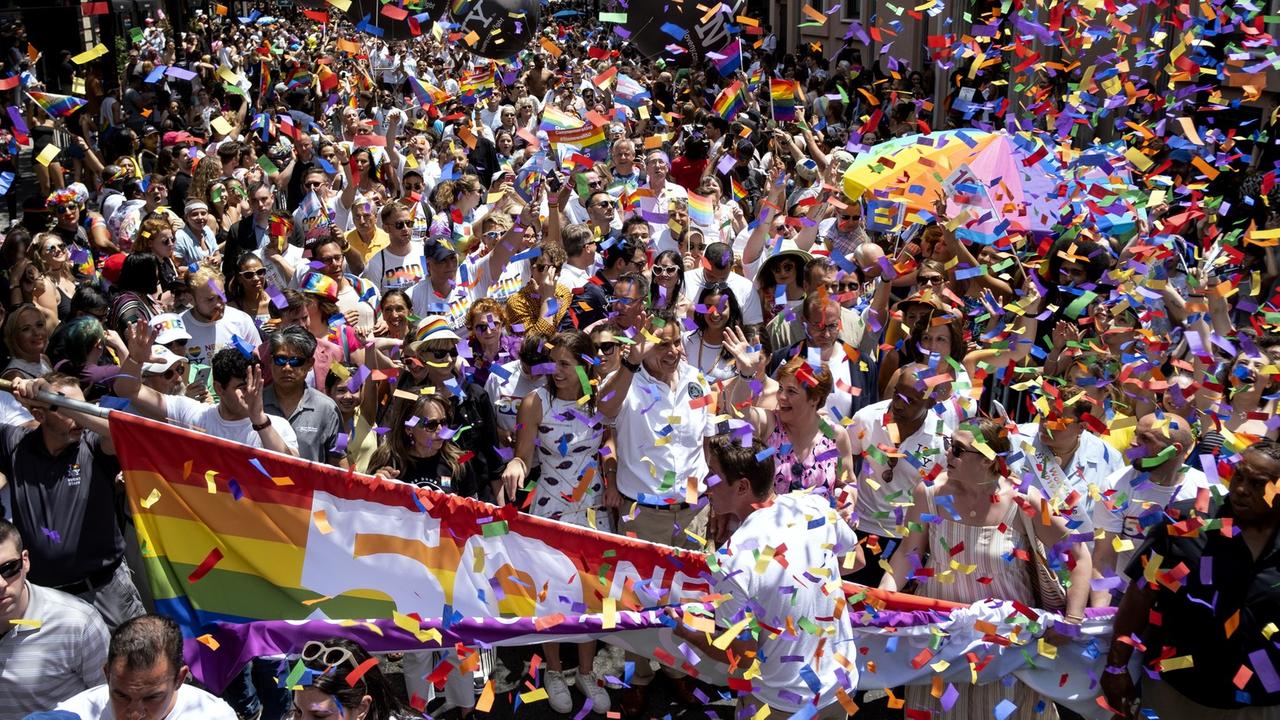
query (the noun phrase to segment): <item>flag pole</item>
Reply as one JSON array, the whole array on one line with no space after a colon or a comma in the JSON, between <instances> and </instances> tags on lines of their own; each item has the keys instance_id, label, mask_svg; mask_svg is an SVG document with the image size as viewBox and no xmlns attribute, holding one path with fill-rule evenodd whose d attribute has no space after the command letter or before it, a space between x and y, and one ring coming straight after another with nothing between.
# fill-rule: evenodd
<instances>
[{"instance_id":1,"label":"flag pole","mask_svg":"<svg viewBox=\"0 0 1280 720\"><path fill-rule=\"evenodd\" d=\"M60 394L43 390L38 393L37 399L57 408L65 408L103 419L108 419L112 411L83 401L72 399ZM14 383L9 380L0 380L0 391L14 393Z\"/></svg>"}]
</instances>

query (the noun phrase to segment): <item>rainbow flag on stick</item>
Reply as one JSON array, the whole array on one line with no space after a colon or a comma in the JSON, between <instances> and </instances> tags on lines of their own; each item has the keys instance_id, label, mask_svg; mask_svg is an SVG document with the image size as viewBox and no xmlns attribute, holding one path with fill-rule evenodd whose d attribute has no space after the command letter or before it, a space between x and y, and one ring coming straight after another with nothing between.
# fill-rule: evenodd
<instances>
[{"instance_id":1,"label":"rainbow flag on stick","mask_svg":"<svg viewBox=\"0 0 1280 720\"><path fill-rule=\"evenodd\" d=\"M585 121L578 117L564 112L553 106L548 105L543 113L540 125L540 129L549 131L556 130L562 130L580 128L584 126Z\"/></svg>"},{"instance_id":2,"label":"rainbow flag on stick","mask_svg":"<svg viewBox=\"0 0 1280 720\"><path fill-rule=\"evenodd\" d=\"M27 93L31 99L52 117L61 118L67 118L87 104L87 100L67 95L61 95L35 91Z\"/></svg>"},{"instance_id":3,"label":"rainbow flag on stick","mask_svg":"<svg viewBox=\"0 0 1280 720\"><path fill-rule=\"evenodd\" d=\"M688 192L688 210L690 218L693 224L704 229L711 229L715 227L715 217L713 203L711 197Z\"/></svg>"},{"instance_id":4,"label":"rainbow flag on stick","mask_svg":"<svg viewBox=\"0 0 1280 720\"><path fill-rule=\"evenodd\" d=\"M548 141L553 145L568 148L575 152L585 156L596 162L602 162L606 158L608 150L608 142L604 127L587 124L581 127L562 130L547 130Z\"/></svg>"},{"instance_id":5,"label":"rainbow flag on stick","mask_svg":"<svg viewBox=\"0 0 1280 720\"><path fill-rule=\"evenodd\" d=\"M727 122L731 121L743 108L745 104L745 99L743 95L743 86L741 81L736 81L723 90L717 98L713 106L715 112Z\"/></svg>"},{"instance_id":6,"label":"rainbow flag on stick","mask_svg":"<svg viewBox=\"0 0 1280 720\"><path fill-rule=\"evenodd\" d=\"M799 103L797 81L774 79L770 79L770 94L773 119L780 122L790 122L796 119L796 107Z\"/></svg>"}]
</instances>

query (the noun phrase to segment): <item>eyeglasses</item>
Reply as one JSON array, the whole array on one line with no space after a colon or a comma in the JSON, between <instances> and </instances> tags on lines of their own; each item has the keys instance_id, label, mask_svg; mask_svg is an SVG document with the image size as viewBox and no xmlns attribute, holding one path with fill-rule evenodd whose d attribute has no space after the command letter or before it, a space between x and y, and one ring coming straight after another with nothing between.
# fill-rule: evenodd
<instances>
[{"instance_id":1,"label":"eyeglasses","mask_svg":"<svg viewBox=\"0 0 1280 720\"><path fill-rule=\"evenodd\" d=\"M239 276L245 280L249 280L257 278L264 278L268 271L264 268L258 268L260 269L252 270L240 271Z\"/></svg>"},{"instance_id":2,"label":"eyeglasses","mask_svg":"<svg viewBox=\"0 0 1280 720\"><path fill-rule=\"evenodd\" d=\"M157 240L163 245L174 245L176 242L175 238L171 236L167 236Z\"/></svg>"},{"instance_id":3,"label":"eyeglasses","mask_svg":"<svg viewBox=\"0 0 1280 720\"><path fill-rule=\"evenodd\" d=\"M11 580L19 574L22 570L22 558L16 558L0 565L0 577L6 580Z\"/></svg>"},{"instance_id":4,"label":"eyeglasses","mask_svg":"<svg viewBox=\"0 0 1280 720\"><path fill-rule=\"evenodd\" d=\"M610 209L615 207L615 203L611 201L600 201L591 204L592 206L603 209L610 208Z\"/></svg>"},{"instance_id":5,"label":"eyeglasses","mask_svg":"<svg viewBox=\"0 0 1280 720\"><path fill-rule=\"evenodd\" d=\"M945 278L942 276L919 276L919 283L923 285L939 285L945 283Z\"/></svg>"},{"instance_id":6,"label":"eyeglasses","mask_svg":"<svg viewBox=\"0 0 1280 720\"><path fill-rule=\"evenodd\" d=\"M397 221L392 224L397 229L407 229L413 227L413 222L408 220L402 221Z\"/></svg>"},{"instance_id":7,"label":"eyeglasses","mask_svg":"<svg viewBox=\"0 0 1280 720\"><path fill-rule=\"evenodd\" d=\"M832 323L820 325L816 324L812 324L807 321L804 323L811 332L833 333L839 330L839 323Z\"/></svg>"},{"instance_id":8,"label":"eyeglasses","mask_svg":"<svg viewBox=\"0 0 1280 720\"><path fill-rule=\"evenodd\" d=\"M434 418L432 419L424 419L413 427L421 428L429 432L438 432L442 427L446 427L444 420Z\"/></svg>"},{"instance_id":9,"label":"eyeglasses","mask_svg":"<svg viewBox=\"0 0 1280 720\"><path fill-rule=\"evenodd\" d=\"M273 357L273 364L277 367L284 367L297 368L301 367L307 362L307 358L292 356L277 355Z\"/></svg>"},{"instance_id":10,"label":"eyeglasses","mask_svg":"<svg viewBox=\"0 0 1280 720\"><path fill-rule=\"evenodd\" d=\"M65 244L53 244L45 246L44 251L49 254L54 254L59 253L66 252L67 248L66 248Z\"/></svg>"},{"instance_id":11,"label":"eyeglasses","mask_svg":"<svg viewBox=\"0 0 1280 720\"><path fill-rule=\"evenodd\" d=\"M486 333L492 329L496 330L501 327L499 323L477 322L472 328L473 331L477 333Z\"/></svg>"},{"instance_id":12,"label":"eyeglasses","mask_svg":"<svg viewBox=\"0 0 1280 720\"><path fill-rule=\"evenodd\" d=\"M846 215L842 214L838 217L842 220L848 222L856 222L862 220L862 215Z\"/></svg>"},{"instance_id":13,"label":"eyeglasses","mask_svg":"<svg viewBox=\"0 0 1280 720\"><path fill-rule=\"evenodd\" d=\"M600 342L597 347L600 354L604 355L608 355L613 353L617 350L619 343L615 341Z\"/></svg>"},{"instance_id":14,"label":"eyeglasses","mask_svg":"<svg viewBox=\"0 0 1280 720\"><path fill-rule=\"evenodd\" d=\"M654 275L670 275L675 276L678 272L679 268L673 265L669 266L661 266L655 265L652 269Z\"/></svg>"},{"instance_id":15,"label":"eyeglasses","mask_svg":"<svg viewBox=\"0 0 1280 720\"><path fill-rule=\"evenodd\" d=\"M548 263L534 263L532 266L533 269L541 273L554 268L557 272L561 269L561 265L557 265Z\"/></svg>"}]
</instances>

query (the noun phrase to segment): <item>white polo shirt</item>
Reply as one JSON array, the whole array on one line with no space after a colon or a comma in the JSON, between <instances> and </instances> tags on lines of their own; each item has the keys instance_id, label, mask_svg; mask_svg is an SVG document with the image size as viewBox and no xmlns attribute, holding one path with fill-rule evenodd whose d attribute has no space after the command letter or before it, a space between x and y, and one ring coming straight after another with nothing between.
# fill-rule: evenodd
<instances>
[{"instance_id":1,"label":"white polo shirt","mask_svg":"<svg viewBox=\"0 0 1280 720\"><path fill-rule=\"evenodd\" d=\"M618 460L617 487L621 495L645 504L658 505L670 500L685 503L688 478L695 478L698 495L705 490L705 477L708 471L702 440L715 434L711 408L707 405L691 406L709 395L710 389L696 368L681 360L674 389L651 376L643 366L635 375L616 419L616 429Z\"/></svg>"},{"instance_id":2,"label":"white polo shirt","mask_svg":"<svg viewBox=\"0 0 1280 720\"><path fill-rule=\"evenodd\" d=\"M887 427L890 400L884 400L863 408L854 414L849 430L854 456L862 455L863 463L858 479L857 514L856 528L861 532L886 537L900 537L899 527L904 524L907 510L913 505L913 490L933 469L934 465L945 462L944 436L946 432L941 417L931 408L920 428L896 446L898 457L889 481L885 482L884 473L888 466L884 447L896 447Z\"/></svg>"},{"instance_id":3,"label":"white polo shirt","mask_svg":"<svg viewBox=\"0 0 1280 720\"><path fill-rule=\"evenodd\" d=\"M1104 482L1102 501L1094 504L1093 517L1095 527L1132 542L1132 548L1118 551L1115 568L1094 568L1105 576L1114 574L1122 576L1137 550L1147 538L1149 529L1163 522L1163 516L1168 507L1174 503L1194 500L1200 491L1212 489L1203 472L1187 466L1180 466L1177 483L1173 485L1158 485L1149 480L1150 474L1131 467L1125 467L1109 476Z\"/></svg>"}]
</instances>

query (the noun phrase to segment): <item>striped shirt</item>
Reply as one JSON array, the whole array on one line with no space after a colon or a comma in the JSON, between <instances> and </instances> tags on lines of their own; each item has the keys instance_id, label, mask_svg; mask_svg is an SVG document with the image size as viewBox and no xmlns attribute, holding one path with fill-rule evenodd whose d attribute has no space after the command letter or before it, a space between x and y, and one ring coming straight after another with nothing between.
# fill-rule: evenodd
<instances>
[{"instance_id":1,"label":"striped shirt","mask_svg":"<svg viewBox=\"0 0 1280 720\"><path fill-rule=\"evenodd\" d=\"M13 625L0 639L0 720L18 720L33 712L49 710L59 703L87 689L103 683L109 636L106 625L93 607L74 596L27 582L29 604L23 618L35 622Z\"/></svg>"}]
</instances>

